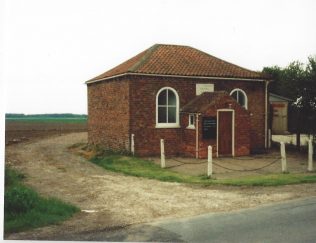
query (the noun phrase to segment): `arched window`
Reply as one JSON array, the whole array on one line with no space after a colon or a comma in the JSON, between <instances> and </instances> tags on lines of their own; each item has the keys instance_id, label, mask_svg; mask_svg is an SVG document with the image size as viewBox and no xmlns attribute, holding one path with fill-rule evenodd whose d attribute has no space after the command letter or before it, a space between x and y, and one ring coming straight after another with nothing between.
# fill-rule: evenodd
<instances>
[{"instance_id":1,"label":"arched window","mask_svg":"<svg viewBox=\"0 0 316 243\"><path fill-rule=\"evenodd\" d=\"M248 108L248 101L246 93L241 89L237 89L239 88L232 90L230 94L234 99L236 99L239 104L246 109Z\"/></svg>"},{"instance_id":2,"label":"arched window","mask_svg":"<svg viewBox=\"0 0 316 243\"><path fill-rule=\"evenodd\" d=\"M179 127L179 98L177 92L172 88L168 87L164 87L158 91L156 98L156 127Z\"/></svg>"}]
</instances>

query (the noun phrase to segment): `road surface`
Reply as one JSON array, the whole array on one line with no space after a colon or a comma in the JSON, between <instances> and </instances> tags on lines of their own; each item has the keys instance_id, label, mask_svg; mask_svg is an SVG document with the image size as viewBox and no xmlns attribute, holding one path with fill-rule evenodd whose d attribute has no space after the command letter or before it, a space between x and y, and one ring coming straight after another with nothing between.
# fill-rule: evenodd
<instances>
[{"instance_id":1,"label":"road surface","mask_svg":"<svg viewBox=\"0 0 316 243\"><path fill-rule=\"evenodd\" d=\"M169 222L158 223L154 225L172 232L180 236L181 240L192 242L316 242L316 198L314 198L300 200L252 209L242 210L237 212L227 213L219 213L201 216L188 219L176 220Z\"/></svg>"},{"instance_id":2,"label":"road surface","mask_svg":"<svg viewBox=\"0 0 316 243\"><path fill-rule=\"evenodd\" d=\"M150 224L140 225L108 232L94 232L85 235L81 240L92 240L96 241L100 240L111 241L141 241L194 242L316 242L316 197L310 198L297 200L249 209L226 213L214 213L193 217L166 221L162 221Z\"/></svg>"}]
</instances>

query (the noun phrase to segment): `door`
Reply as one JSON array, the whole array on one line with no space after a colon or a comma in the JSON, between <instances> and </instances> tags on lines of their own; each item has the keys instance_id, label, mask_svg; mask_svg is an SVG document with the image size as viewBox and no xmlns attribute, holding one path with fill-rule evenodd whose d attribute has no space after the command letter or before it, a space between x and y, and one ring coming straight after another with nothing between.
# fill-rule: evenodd
<instances>
[{"instance_id":1,"label":"door","mask_svg":"<svg viewBox=\"0 0 316 243\"><path fill-rule=\"evenodd\" d=\"M272 104L273 110L272 128L272 132L275 134L283 134L286 130L287 132L287 107L286 103L280 102L278 103L274 103Z\"/></svg>"},{"instance_id":2,"label":"door","mask_svg":"<svg viewBox=\"0 0 316 243\"><path fill-rule=\"evenodd\" d=\"M232 126L233 112L231 111L219 111L218 114L218 155L227 156L232 156L232 142L233 144L232 137Z\"/></svg>"}]
</instances>

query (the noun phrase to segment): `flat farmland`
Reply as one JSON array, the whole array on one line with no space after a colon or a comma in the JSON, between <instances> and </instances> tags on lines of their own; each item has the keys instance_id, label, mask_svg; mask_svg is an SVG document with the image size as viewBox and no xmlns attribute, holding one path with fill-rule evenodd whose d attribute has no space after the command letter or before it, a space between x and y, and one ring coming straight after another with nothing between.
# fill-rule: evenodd
<instances>
[{"instance_id":1,"label":"flat farmland","mask_svg":"<svg viewBox=\"0 0 316 243\"><path fill-rule=\"evenodd\" d=\"M87 131L87 119L83 118L7 118L5 124L5 141L6 145L23 142L56 135L56 136L68 133L77 132L82 132Z\"/></svg>"}]
</instances>

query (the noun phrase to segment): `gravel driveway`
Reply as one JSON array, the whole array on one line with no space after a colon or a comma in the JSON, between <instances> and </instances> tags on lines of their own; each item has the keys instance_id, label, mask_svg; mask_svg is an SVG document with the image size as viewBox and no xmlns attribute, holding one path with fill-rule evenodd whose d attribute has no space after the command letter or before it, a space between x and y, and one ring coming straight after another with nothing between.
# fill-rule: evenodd
<instances>
[{"instance_id":1,"label":"gravel driveway","mask_svg":"<svg viewBox=\"0 0 316 243\"><path fill-rule=\"evenodd\" d=\"M70 219L58 225L49 226L38 229L6 236L6 239L60 239L60 235L73 235L108 229L114 229L118 227L139 223L150 222L161 219L189 216L212 212L229 211L256 206L262 204L302 197L316 195L316 184L307 184L273 187L240 187L212 186L208 187L190 186L178 183L170 183L122 175L107 171L68 151L68 147L73 144L87 141L87 133L73 133L44 139L37 141L13 145L6 147L6 163L11 165L19 171L27 175L26 183L34 188L42 195L55 197L78 206L82 211Z\"/></svg>"}]
</instances>

